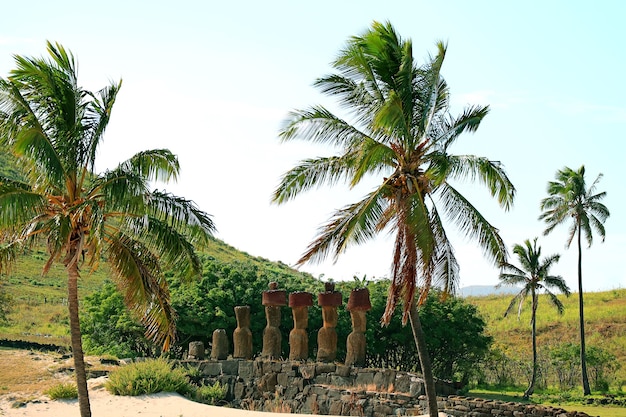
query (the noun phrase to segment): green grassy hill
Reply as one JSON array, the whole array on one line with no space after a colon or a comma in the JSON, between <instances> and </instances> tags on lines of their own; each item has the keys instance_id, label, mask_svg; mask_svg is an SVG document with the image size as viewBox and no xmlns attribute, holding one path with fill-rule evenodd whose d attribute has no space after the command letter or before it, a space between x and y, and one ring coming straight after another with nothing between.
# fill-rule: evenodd
<instances>
[{"instance_id":1,"label":"green grassy hill","mask_svg":"<svg viewBox=\"0 0 626 417\"><path fill-rule=\"evenodd\" d=\"M10 273L0 275L0 284L12 301L9 311L8 323L0 323L0 339L19 340L41 343L63 345L69 345L69 325L66 301L66 274L62 265L56 263L45 277L41 273L47 258L46 252L40 251L33 251L24 254ZM218 261L222 264L239 263L249 263L273 276L289 276L301 279L313 280L312 275L299 272L280 262L273 262L260 257L254 257L231 246L217 239L212 239L203 254ZM109 269L104 261L95 272L83 271L79 284L79 296L83 298L97 290L109 276Z\"/></svg>"},{"instance_id":2,"label":"green grassy hill","mask_svg":"<svg viewBox=\"0 0 626 417\"><path fill-rule=\"evenodd\" d=\"M616 373L617 382L626 385L626 289L617 289L612 291L584 293L585 331L587 348L595 346L612 353L621 367ZM505 318L503 314L512 299L511 295L494 295L481 297L467 297L468 301L477 306L487 324L488 333L494 338L494 343L503 351L514 358L525 360L531 357L530 299L526 304L518 321L517 308L512 314ZM560 316L544 295L540 296L537 318L537 335L539 355L546 355L548 351L565 342L579 343L579 333L578 294L573 294L569 297L559 296L565 307L564 314Z\"/></svg>"}]
</instances>

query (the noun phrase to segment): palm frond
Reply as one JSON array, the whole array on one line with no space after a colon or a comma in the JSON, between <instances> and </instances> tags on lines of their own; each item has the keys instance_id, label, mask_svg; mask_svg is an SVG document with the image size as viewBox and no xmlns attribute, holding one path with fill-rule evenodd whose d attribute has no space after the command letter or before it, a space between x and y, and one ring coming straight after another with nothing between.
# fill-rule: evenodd
<instances>
[{"instance_id":1,"label":"palm frond","mask_svg":"<svg viewBox=\"0 0 626 417\"><path fill-rule=\"evenodd\" d=\"M124 171L131 171L137 173L147 180L159 181L166 182L172 180L176 180L178 176L180 168L177 156L167 149L156 149L139 152L126 161L120 164L120 168Z\"/></svg>"},{"instance_id":2,"label":"palm frond","mask_svg":"<svg viewBox=\"0 0 626 417\"><path fill-rule=\"evenodd\" d=\"M313 159L307 159L302 161L296 166L285 173L282 177L272 196L272 201L278 204L282 204L292 199L301 193L314 187L320 187L325 184L334 184L348 177L352 168L353 155L345 155L340 157L325 157Z\"/></svg>"},{"instance_id":3,"label":"palm frond","mask_svg":"<svg viewBox=\"0 0 626 417\"><path fill-rule=\"evenodd\" d=\"M496 197L498 202L505 210L509 210L512 206L515 195L515 187L509 179L502 165L496 161L492 161L487 158L470 155L448 155L434 152L431 156L433 163L431 164L432 170L436 172L443 159L448 170L446 175L450 179L456 179L467 180L472 182L478 179L480 183L486 186L491 196ZM441 178L443 173L439 172L435 174L435 178Z\"/></svg>"},{"instance_id":4,"label":"palm frond","mask_svg":"<svg viewBox=\"0 0 626 417\"><path fill-rule=\"evenodd\" d=\"M298 139L314 143L326 144L344 149L348 148L355 144L359 143L370 135L354 126L344 120L337 117L333 113L321 106L315 106L308 109L291 111L279 130L279 137L283 142L294 139Z\"/></svg>"},{"instance_id":5,"label":"palm frond","mask_svg":"<svg viewBox=\"0 0 626 417\"><path fill-rule=\"evenodd\" d=\"M213 221L210 215L199 209L193 201L161 191L155 190L149 194L147 204L147 210L150 215L166 224L174 230L181 230L193 244L204 245L216 229Z\"/></svg>"},{"instance_id":6,"label":"palm frond","mask_svg":"<svg viewBox=\"0 0 626 417\"><path fill-rule=\"evenodd\" d=\"M478 210L453 187L446 183L439 190L439 196L443 204L443 209L446 214L457 226L461 233L476 241L483 250L484 255L498 266L506 262L507 254L507 250L505 245L496 228L490 224Z\"/></svg>"},{"instance_id":7,"label":"palm frond","mask_svg":"<svg viewBox=\"0 0 626 417\"><path fill-rule=\"evenodd\" d=\"M23 225L43 211L46 203L45 199L39 194L31 191L29 186L26 184L0 177L0 230L10 229Z\"/></svg>"},{"instance_id":8,"label":"palm frond","mask_svg":"<svg viewBox=\"0 0 626 417\"><path fill-rule=\"evenodd\" d=\"M366 195L361 201L347 206L335 212L330 221L320 228L318 235L298 261L297 266L310 261L315 262L323 260L333 251L335 260L350 244L359 244L369 239L379 232L378 226L387 203L384 197L384 186Z\"/></svg>"},{"instance_id":9,"label":"palm frond","mask_svg":"<svg viewBox=\"0 0 626 417\"><path fill-rule=\"evenodd\" d=\"M170 344L175 340L175 313L169 302L169 293L166 282L159 265L158 258L151 253L149 249L140 242L125 235L110 236L107 253L107 257L119 287L124 296L125 304L138 315L146 326L146 336L158 343L163 344L164 351L168 349Z\"/></svg>"}]
</instances>

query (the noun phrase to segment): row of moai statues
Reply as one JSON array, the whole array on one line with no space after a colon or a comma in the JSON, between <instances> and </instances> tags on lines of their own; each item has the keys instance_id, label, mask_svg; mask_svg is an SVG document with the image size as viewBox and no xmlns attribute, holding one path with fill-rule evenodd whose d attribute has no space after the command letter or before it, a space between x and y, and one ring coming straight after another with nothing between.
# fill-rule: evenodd
<instances>
[{"instance_id":1,"label":"row of moai statues","mask_svg":"<svg viewBox=\"0 0 626 417\"><path fill-rule=\"evenodd\" d=\"M318 294L318 304L322 309L323 327L318 330L317 362L333 362L337 355L337 334L335 329L338 321L337 308L342 305L342 296L335 288L334 283L325 283L325 291ZM365 287L351 291L347 307L352 319L352 331L347 337L345 365L358 366L365 364L366 342L365 338L366 324L366 313L371 307L368 291ZM278 283L271 282L268 290L262 293L262 303L265 309L267 324L263 332L263 345L261 357L268 359L279 359L282 355L281 345L282 339L279 327L281 323L281 307L287 305L287 296L285 290L278 289ZM313 295L308 292L295 292L288 295L288 304L292 311L294 325L289 334L290 360L308 360L308 308L313 305ZM239 306L234 308L238 325L233 334L233 358L252 359L252 335L250 329L250 306ZM211 358L216 359L226 359L228 352L228 340L224 329L217 329L213 333ZM190 356L195 356L192 352L192 346L190 343Z\"/></svg>"}]
</instances>

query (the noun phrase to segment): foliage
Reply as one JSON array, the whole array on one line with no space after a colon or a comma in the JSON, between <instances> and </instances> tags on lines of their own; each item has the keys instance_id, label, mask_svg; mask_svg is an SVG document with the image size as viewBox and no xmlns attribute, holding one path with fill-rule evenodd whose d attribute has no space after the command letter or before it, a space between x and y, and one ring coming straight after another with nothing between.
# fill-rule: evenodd
<instances>
[{"instance_id":1,"label":"foliage","mask_svg":"<svg viewBox=\"0 0 626 417\"><path fill-rule=\"evenodd\" d=\"M226 397L227 391L227 386L221 386L218 380L212 385L203 385L196 388L194 395L195 400L199 402L206 403L212 405L216 405Z\"/></svg>"},{"instance_id":2,"label":"foliage","mask_svg":"<svg viewBox=\"0 0 626 417\"><path fill-rule=\"evenodd\" d=\"M223 329L231 336L237 325L234 312L236 306L250 305L251 313L250 327L253 339L253 350L256 355L262 351L262 334L266 325L265 310L261 303L262 292L268 290L268 284L273 281L279 282L279 288L285 290L287 294L298 291L309 291L315 294L323 288L323 284L311 276L267 262L260 265L253 261L223 263L211 256L201 255L203 262L203 273L201 279L185 285L175 276L170 277L170 285L172 293L172 304L178 315L177 327L180 340L178 347L184 350L189 341L203 341L208 347L212 338L212 332L217 329ZM321 315L318 305L310 306L309 323L309 346L311 356L316 343L318 330L321 325ZM281 315L282 330L292 329L292 316L286 307ZM283 352L288 352L288 338L283 337Z\"/></svg>"},{"instance_id":3,"label":"foliage","mask_svg":"<svg viewBox=\"0 0 626 417\"><path fill-rule=\"evenodd\" d=\"M114 395L122 395L133 396L163 392L176 392L182 395L191 394L194 390L183 368L173 368L171 363L164 359L160 358L158 359L148 359L144 361L131 363L111 372L105 385L105 388Z\"/></svg>"},{"instance_id":4,"label":"foliage","mask_svg":"<svg viewBox=\"0 0 626 417\"><path fill-rule=\"evenodd\" d=\"M435 295L431 295L419 311L424 330L428 334L427 345L433 366L434 374L440 378L467 383L476 371L476 365L484 359L492 342L492 338L486 334L486 324L475 306L471 305L461 298L449 297L442 301Z\"/></svg>"},{"instance_id":5,"label":"foliage","mask_svg":"<svg viewBox=\"0 0 626 417\"><path fill-rule=\"evenodd\" d=\"M89 354L100 355L109 354L119 358L151 357L159 353L159 347L145 337L145 329L137 319L132 316L124 304L123 297L112 282L106 281L99 290L90 295L85 297L81 315L81 326L85 351Z\"/></svg>"},{"instance_id":6,"label":"foliage","mask_svg":"<svg viewBox=\"0 0 626 417\"><path fill-rule=\"evenodd\" d=\"M395 237L391 260L391 284L382 321L389 325L397 304L403 304L402 323L410 319L421 362L430 415L438 415L434 381L416 305L423 302L433 284L453 293L459 279L458 265L448 234L447 219L465 236L476 242L490 261L497 265L506 261L506 247L498 232L452 183L456 180L476 181L485 187L505 210L511 207L515 191L501 163L482 157L452 154L451 149L463 132L475 132L490 109L486 106L468 106L459 117L450 113L450 90L441 73L447 47L443 42L436 43L437 52L420 65L414 60L411 40L402 39L389 22L374 22L361 35L351 37L332 64L335 73L320 78L314 83L323 93L337 100L348 112L348 118L341 117L319 105L291 112L280 132L282 141L299 140L330 145L338 151L334 155L305 159L284 174L272 197L274 203L282 204L315 187L347 183L352 188L371 175L379 178L378 185L358 201L336 210L321 228L297 263L317 262L331 255L336 259L350 247L369 241L383 231L392 233Z\"/></svg>"},{"instance_id":7,"label":"foliage","mask_svg":"<svg viewBox=\"0 0 626 417\"><path fill-rule=\"evenodd\" d=\"M96 157L122 82L113 83L94 93L78 85L77 63L72 53L59 44L47 42L48 57L36 58L14 55L15 67L6 79L0 77L0 149L11 153L16 158L24 180L0 176L0 272L10 269L24 250L45 247L48 253L43 270L44 275L54 263L62 263L67 272L68 306L71 339L81 416L91 416L80 330L78 283L82 268L93 271L103 259L107 260L129 307L135 309L145 326L148 335L167 350L175 337L174 313L171 308L167 283L162 274L163 266L177 269L189 278L200 273L194 245L203 243L214 230L212 219L192 202L159 190L149 191L151 182L176 180L179 172L179 161L169 150L161 149L139 152L113 169L100 173L95 173Z\"/></svg>"},{"instance_id":8,"label":"foliage","mask_svg":"<svg viewBox=\"0 0 626 417\"><path fill-rule=\"evenodd\" d=\"M480 375L470 382L477 384L514 385L518 387L528 383L531 369L528 365L532 359L528 347L531 342L528 328L531 312L529 300L525 305L519 320L509 320L504 318L502 313L510 303L510 296L502 295L481 297L468 297L468 301L477 307L481 315L486 321L489 335L493 337L494 343L487 359L479 364ZM555 309L546 309L543 314L537 316L538 344L540 348L538 352L539 375L538 388L543 389L554 387L564 390L570 389L580 378L580 358L575 354L579 344L564 345L564 341L575 340L577 335L578 313L577 309L578 299L571 297L563 299L564 312L561 316ZM585 294L585 317L589 335L588 341L590 350L600 347L614 357L602 371L602 378L609 383L609 387L619 391L626 380L626 368L613 366L626 362L626 289L616 289L609 291ZM549 302L545 294L540 294L540 304ZM594 371L593 367L589 366L590 377ZM566 353L561 349L569 349ZM558 359L552 355L559 355Z\"/></svg>"},{"instance_id":9,"label":"foliage","mask_svg":"<svg viewBox=\"0 0 626 417\"><path fill-rule=\"evenodd\" d=\"M72 383L60 383L51 387L44 393L54 400L61 399L73 399L78 397L78 392L76 384Z\"/></svg>"}]
</instances>

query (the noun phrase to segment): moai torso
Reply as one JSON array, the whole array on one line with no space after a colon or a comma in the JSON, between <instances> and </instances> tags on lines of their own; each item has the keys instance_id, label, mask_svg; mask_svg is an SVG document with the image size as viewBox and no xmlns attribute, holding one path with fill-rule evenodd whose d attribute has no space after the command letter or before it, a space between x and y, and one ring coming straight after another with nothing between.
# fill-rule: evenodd
<instances>
[{"instance_id":1,"label":"moai torso","mask_svg":"<svg viewBox=\"0 0 626 417\"><path fill-rule=\"evenodd\" d=\"M234 309L237 321L237 327L233 334L233 358L252 359L252 334L250 328L250 306L236 306Z\"/></svg>"},{"instance_id":2,"label":"moai torso","mask_svg":"<svg viewBox=\"0 0 626 417\"><path fill-rule=\"evenodd\" d=\"M280 358L282 353L281 344L281 335L280 330L281 316L280 307L286 305L286 292L283 290L278 290L278 284L272 281L269 286L270 290L262 293L262 303L265 307L267 324L263 332L263 346L261 355L263 358L274 359Z\"/></svg>"},{"instance_id":3,"label":"moai torso","mask_svg":"<svg viewBox=\"0 0 626 417\"><path fill-rule=\"evenodd\" d=\"M351 292L347 308L350 311L352 322L353 331L348 335L346 349L346 357L345 364L349 366L362 366L365 364L366 346L365 332L366 330L366 312L371 309L369 297L369 291L365 288L356 289Z\"/></svg>"},{"instance_id":4,"label":"moai torso","mask_svg":"<svg viewBox=\"0 0 626 417\"><path fill-rule=\"evenodd\" d=\"M334 283L329 282L325 284L325 292L318 294L318 303L322 309L323 326L318 332L318 341L317 360L323 362L331 362L336 359L337 347L337 334L335 329L338 321L338 316L337 307L342 304L342 300L341 293L334 290Z\"/></svg>"},{"instance_id":5,"label":"moai torso","mask_svg":"<svg viewBox=\"0 0 626 417\"><path fill-rule=\"evenodd\" d=\"M294 326L289 335L290 352L289 357L290 360L306 360L308 357L308 336L307 332L308 322L308 309L312 304L312 294L307 292L296 292L289 295L289 305L292 309Z\"/></svg>"}]
</instances>

